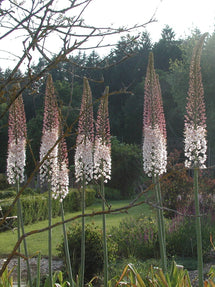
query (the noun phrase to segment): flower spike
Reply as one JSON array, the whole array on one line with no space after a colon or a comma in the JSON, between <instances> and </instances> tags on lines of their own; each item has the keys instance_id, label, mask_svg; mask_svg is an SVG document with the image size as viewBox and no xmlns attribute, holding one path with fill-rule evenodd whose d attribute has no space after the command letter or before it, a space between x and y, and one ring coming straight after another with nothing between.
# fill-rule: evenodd
<instances>
[{"instance_id":1,"label":"flower spike","mask_svg":"<svg viewBox=\"0 0 215 287\"><path fill-rule=\"evenodd\" d=\"M111 177L111 153L110 130L109 118L108 107L108 99L109 87L106 87L103 97L101 99L100 105L98 111L96 126L95 150L94 157L94 178L97 180L103 176L104 180L104 182L107 182Z\"/></svg>"},{"instance_id":2,"label":"flower spike","mask_svg":"<svg viewBox=\"0 0 215 287\"><path fill-rule=\"evenodd\" d=\"M145 82L144 110L143 121L143 152L144 170L148 176L152 176L154 174L161 175L166 171L167 157L166 144L167 146L166 135L166 127L162 99L160 86L158 76L155 72L154 66L154 62L153 53L151 52L149 56L149 62L148 64Z\"/></svg>"},{"instance_id":3,"label":"flower spike","mask_svg":"<svg viewBox=\"0 0 215 287\"><path fill-rule=\"evenodd\" d=\"M93 179L93 149L94 133L93 118L93 114L92 95L89 83L86 77L84 77L83 86L83 93L80 113L78 127L78 135L76 141L75 164L75 170L76 182L83 181L84 177L87 184L89 182Z\"/></svg>"},{"instance_id":4,"label":"flower spike","mask_svg":"<svg viewBox=\"0 0 215 287\"><path fill-rule=\"evenodd\" d=\"M53 192L56 187L56 178L55 174L57 173L57 166L58 148L57 146L53 147L55 145L59 135L59 113L54 88L52 77L51 75L48 75L46 86L44 114L43 123L42 137L40 151L40 162L46 157L40 169L40 179L42 183L45 183L46 181L51 184ZM47 157L47 153L53 148L53 149Z\"/></svg>"},{"instance_id":5,"label":"flower spike","mask_svg":"<svg viewBox=\"0 0 215 287\"><path fill-rule=\"evenodd\" d=\"M26 161L26 140L27 134L26 121L24 107L23 99L21 93L14 101L11 106L9 110L8 133L8 149L7 168L7 172L8 182L11 184L15 184L18 179L19 183L24 181L24 169ZM17 94L20 88L20 84L16 83L12 88L11 94L12 96Z\"/></svg>"},{"instance_id":6,"label":"flower spike","mask_svg":"<svg viewBox=\"0 0 215 287\"><path fill-rule=\"evenodd\" d=\"M193 51L190 68L190 75L188 95L187 100L185 120L185 127L184 131L185 139L185 156L188 158L185 162L185 166L189 168L194 167L205 168L206 154L207 146L206 133L207 135L206 126L206 116L204 98L204 91L202 81L200 62L202 49L205 38L207 34L206 32L200 39L198 43L195 47Z\"/></svg>"}]
</instances>

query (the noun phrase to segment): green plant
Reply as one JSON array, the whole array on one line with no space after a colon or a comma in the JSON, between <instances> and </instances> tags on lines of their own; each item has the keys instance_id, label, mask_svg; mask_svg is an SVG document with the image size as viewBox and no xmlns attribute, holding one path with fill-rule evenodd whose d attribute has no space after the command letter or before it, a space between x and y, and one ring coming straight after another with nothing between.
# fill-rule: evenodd
<instances>
[{"instance_id":1,"label":"green plant","mask_svg":"<svg viewBox=\"0 0 215 287\"><path fill-rule=\"evenodd\" d=\"M47 192L42 194L30 195L22 195L21 198L22 210L23 214L23 218L25 225L34 223L35 222L49 218L48 217ZM80 195L78 189L70 189L65 201L65 209L64 207L65 212L72 212L80 210ZM94 189L86 189L86 206L90 206L94 202L95 198L95 193L96 193ZM60 215L61 206L59 201L52 199L52 212L53 218ZM10 206L12 202L12 198L7 198L3 200L2 199L1 204L2 212L3 214L7 211ZM16 216L16 206L11 211L9 216ZM16 221L11 223L11 227L16 227ZM29 192L32 192L31 188Z\"/></svg>"},{"instance_id":2,"label":"green plant","mask_svg":"<svg viewBox=\"0 0 215 287\"><path fill-rule=\"evenodd\" d=\"M112 173L110 182L106 185L112 188L120 190L120 193L123 198L128 198L135 193L136 186L138 181L142 180L143 175L142 168L142 156L141 149L136 145L121 143L114 137L112 137L111 145L112 149L111 153L112 161Z\"/></svg>"},{"instance_id":3,"label":"green plant","mask_svg":"<svg viewBox=\"0 0 215 287\"><path fill-rule=\"evenodd\" d=\"M172 287L170 286L179 287L191 287L191 284L189 276L188 271L181 266L182 265L177 265L175 261L173 261L171 265L170 271L165 274L161 268L153 267L151 267L151 269L146 279L147 283L147 286L152 287Z\"/></svg>"},{"instance_id":4,"label":"green plant","mask_svg":"<svg viewBox=\"0 0 215 287\"><path fill-rule=\"evenodd\" d=\"M132 264L128 264L124 269L123 272L115 286L131 286L142 287L146 287L146 286L143 280Z\"/></svg>"},{"instance_id":5,"label":"green plant","mask_svg":"<svg viewBox=\"0 0 215 287\"><path fill-rule=\"evenodd\" d=\"M115 282L114 286L119 279L122 271L124 268L124 267L128 265L128 263L133 265L141 277L144 278L148 275L149 270L151 267L151 265L160 267L161 265L160 259L152 259L154 258L148 259L143 259L143 260L135 258L136 257L130 257L128 258L118 258L116 261L109 264L109 268L110 278L112 278L111 282Z\"/></svg>"},{"instance_id":6,"label":"green plant","mask_svg":"<svg viewBox=\"0 0 215 287\"><path fill-rule=\"evenodd\" d=\"M10 185L9 184L7 178L5 174L1 173L0 176L0 190L3 190L9 188Z\"/></svg>"},{"instance_id":7,"label":"green plant","mask_svg":"<svg viewBox=\"0 0 215 287\"><path fill-rule=\"evenodd\" d=\"M195 225L195 218L191 216L191 217L176 216L171 222L169 226L169 230L167 233L167 251L169 256L193 257L197 257L197 244L195 232L196 232ZM202 244L203 256L207 256L207 254L211 248L210 239L210 235L215 236L215 230L213 218L209 215L202 218Z\"/></svg>"},{"instance_id":8,"label":"green plant","mask_svg":"<svg viewBox=\"0 0 215 287\"><path fill-rule=\"evenodd\" d=\"M120 200L122 197L120 193L120 190L106 186L105 189L105 196L107 200ZM99 197L102 195L98 194Z\"/></svg>"},{"instance_id":9,"label":"green plant","mask_svg":"<svg viewBox=\"0 0 215 287\"><path fill-rule=\"evenodd\" d=\"M1 190L0 195L0 199L2 199L11 198L16 196L16 191L14 189L10 188L9 188L5 190Z\"/></svg>"},{"instance_id":10,"label":"green plant","mask_svg":"<svg viewBox=\"0 0 215 287\"><path fill-rule=\"evenodd\" d=\"M145 259L154 257L158 257L159 253L158 237L157 232L157 227L156 222L154 218L146 217L141 217L137 218L131 217L127 219L120 222L119 227L111 230L111 235L113 239L118 245L118 256L127 258L131 256L138 258Z\"/></svg>"},{"instance_id":11,"label":"green plant","mask_svg":"<svg viewBox=\"0 0 215 287\"><path fill-rule=\"evenodd\" d=\"M70 286L70 283L69 282L64 280L63 276L63 272L61 271L58 271L54 272L54 273L52 277L52 286L55 287L63 287ZM50 281L48 277L45 280L43 287L50 287Z\"/></svg>"},{"instance_id":12,"label":"green plant","mask_svg":"<svg viewBox=\"0 0 215 287\"><path fill-rule=\"evenodd\" d=\"M174 151L169 154L167 164L168 176L164 175L161 180L161 184L164 202L163 205L167 208L164 212L165 217L169 218L173 218L176 214L171 210L180 210L186 206L188 206L191 199L192 191L192 179L189 175L184 167L184 163L181 162L182 152L175 149Z\"/></svg>"},{"instance_id":13,"label":"green plant","mask_svg":"<svg viewBox=\"0 0 215 287\"><path fill-rule=\"evenodd\" d=\"M11 274L13 271L13 270L15 267L11 270L9 272L8 268L9 267L7 267L4 272L2 276L0 278L0 287L13 287L13 276L12 278Z\"/></svg>"},{"instance_id":14,"label":"green plant","mask_svg":"<svg viewBox=\"0 0 215 287\"><path fill-rule=\"evenodd\" d=\"M98 275L103 269L103 255L102 234L102 230L93 224L86 224L85 229L85 250L86 254L85 269L85 281L89 281L94 275ZM72 268L74 276L79 273L80 269L81 258L80 254L81 254L81 224L73 224L69 230L67 235L68 239L69 250L71 258ZM115 260L116 256L117 245L109 236L107 241L109 261ZM59 253L57 254L65 260L64 243L63 241L58 245L57 249Z\"/></svg>"}]
</instances>

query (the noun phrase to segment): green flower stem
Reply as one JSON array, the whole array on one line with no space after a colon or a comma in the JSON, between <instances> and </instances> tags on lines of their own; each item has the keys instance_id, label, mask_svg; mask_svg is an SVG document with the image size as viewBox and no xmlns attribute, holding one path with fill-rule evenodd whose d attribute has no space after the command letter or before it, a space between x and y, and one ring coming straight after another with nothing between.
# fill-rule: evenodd
<instances>
[{"instance_id":1,"label":"green flower stem","mask_svg":"<svg viewBox=\"0 0 215 287\"><path fill-rule=\"evenodd\" d=\"M32 287L31 273L29 260L28 256L27 243L25 238L23 239L24 249L25 255L27 259L26 258L27 267L27 271L29 283L30 287ZM20 226L22 231L22 235L26 234L25 233L24 229L24 225L22 213L21 204L20 197L17 202L18 211L19 217ZM19 184L17 181L17 194L19 191Z\"/></svg>"},{"instance_id":2,"label":"green flower stem","mask_svg":"<svg viewBox=\"0 0 215 287\"><path fill-rule=\"evenodd\" d=\"M153 175L153 180L155 192L156 200L158 208L157 207L157 212L158 230L158 234L160 250L162 267L164 274L167 270L167 264L166 251L165 232L164 219L162 205L162 201L160 187L158 175Z\"/></svg>"},{"instance_id":3,"label":"green flower stem","mask_svg":"<svg viewBox=\"0 0 215 287\"><path fill-rule=\"evenodd\" d=\"M164 221L163 204L161 192L161 189L160 184L159 177L157 174L157 179L158 191L159 201L160 207L163 209L160 209L161 221L161 225L163 236L164 249L165 261L165 268L167 272L167 264L166 247L166 238L165 225Z\"/></svg>"},{"instance_id":4,"label":"green flower stem","mask_svg":"<svg viewBox=\"0 0 215 287\"><path fill-rule=\"evenodd\" d=\"M40 251L38 255L37 266L37 276L36 287L40 287L40 264L41 258L41 254Z\"/></svg>"},{"instance_id":5,"label":"green flower stem","mask_svg":"<svg viewBox=\"0 0 215 287\"><path fill-rule=\"evenodd\" d=\"M203 264L202 247L202 243L201 226L201 222L199 205L199 201L198 194L199 196L198 177L198 172L199 172L198 168L195 168L194 171L194 184L195 202L195 207L196 223L196 227L197 243L197 247L198 265L198 275L199 287L203 287Z\"/></svg>"},{"instance_id":6,"label":"green flower stem","mask_svg":"<svg viewBox=\"0 0 215 287\"><path fill-rule=\"evenodd\" d=\"M70 257L68 242L67 234L66 230L66 226L64 222L65 220L64 215L63 200L61 203L61 212L63 225L61 226L63 226L64 242L65 251L66 257L66 262L68 270L69 281L72 287L74 287L74 283L72 273L72 271Z\"/></svg>"},{"instance_id":7,"label":"green flower stem","mask_svg":"<svg viewBox=\"0 0 215 287\"><path fill-rule=\"evenodd\" d=\"M19 240L21 236L20 227L21 223L20 225L20 215L18 211L19 209L18 207L20 203L20 198L18 198L17 203L17 232L18 240ZM17 269L17 281L18 287L21 287L21 263L20 256L18 256ZM18 248L18 252L20 255L20 244Z\"/></svg>"},{"instance_id":8,"label":"green flower stem","mask_svg":"<svg viewBox=\"0 0 215 287\"><path fill-rule=\"evenodd\" d=\"M107 215L103 214L103 242L104 260L104 287L107 287L108 285L108 256L107 245L106 228L106 216ZM102 203L102 211L105 211L105 195L104 180L103 175L101 181L101 185Z\"/></svg>"},{"instance_id":9,"label":"green flower stem","mask_svg":"<svg viewBox=\"0 0 215 287\"><path fill-rule=\"evenodd\" d=\"M86 186L85 179L85 174L83 177L82 198L81 202L82 208L82 230L81 247L81 266L80 283L80 287L83 287L84 285L84 281L85 263L85 216L84 218L85 210L85 184Z\"/></svg>"},{"instance_id":10,"label":"green flower stem","mask_svg":"<svg viewBox=\"0 0 215 287\"><path fill-rule=\"evenodd\" d=\"M52 194L50 186L49 186L48 207L48 222L49 226L48 237L48 247L49 263L49 278L50 286L52 286L52 232L51 228L52 222Z\"/></svg>"}]
</instances>

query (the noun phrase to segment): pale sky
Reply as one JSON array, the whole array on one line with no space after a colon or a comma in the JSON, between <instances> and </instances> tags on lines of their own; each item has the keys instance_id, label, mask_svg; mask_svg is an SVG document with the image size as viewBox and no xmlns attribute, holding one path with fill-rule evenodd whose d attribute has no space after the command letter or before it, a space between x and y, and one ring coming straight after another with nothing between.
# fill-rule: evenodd
<instances>
[{"instance_id":1,"label":"pale sky","mask_svg":"<svg viewBox=\"0 0 215 287\"><path fill-rule=\"evenodd\" d=\"M148 24L146 28L150 33L153 41L157 41L160 37L163 28L167 24L175 31L177 38L181 36L190 35L190 31L196 27L198 27L202 33L207 32L214 32L215 16L215 0L130 0L93 0L88 9L85 19L92 23L99 24L108 24L112 23L116 25L131 25L137 23L144 23L148 21L156 10L155 18L157 19L157 23Z\"/></svg>"},{"instance_id":2,"label":"pale sky","mask_svg":"<svg viewBox=\"0 0 215 287\"><path fill-rule=\"evenodd\" d=\"M85 11L83 15L86 24L104 27L113 25L113 27L126 26L131 26L137 24L142 24L148 22L155 12L155 18L157 22L146 25L146 29L150 34L152 41L155 42L160 39L162 29L168 24L176 34L176 38L185 37L191 34L191 30L197 27L202 33L207 32L211 33L214 31L215 17L215 0L92 0L92 1ZM1 42L0 55L0 67L4 68L9 67L13 67L17 59L12 56L18 51L22 52L23 47L22 41L14 39L13 35L9 42ZM116 37L107 38L106 43L114 42L118 42L120 38ZM102 56L107 55L108 51L106 50L95 50ZM56 40L55 45L51 44L51 47L57 49ZM136 33L144 31L144 29L134 32ZM34 57L33 62L38 60ZM58 0L59 3L65 0ZM57 53L59 51L52 51Z\"/></svg>"}]
</instances>

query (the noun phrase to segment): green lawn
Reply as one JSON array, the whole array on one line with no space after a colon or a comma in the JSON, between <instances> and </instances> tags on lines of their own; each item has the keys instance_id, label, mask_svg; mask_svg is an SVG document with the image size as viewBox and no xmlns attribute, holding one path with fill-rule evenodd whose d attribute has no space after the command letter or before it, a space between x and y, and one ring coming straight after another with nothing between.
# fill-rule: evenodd
<instances>
[{"instance_id":1,"label":"green lawn","mask_svg":"<svg viewBox=\"0 0 215 287\"><path fill-rule=\"evenodd\" d=\"M107 230L115 226L118 226L120 221L131 216L140 216L141 214L148 215L152 214L152 210L146 204L135 207L128 210L127 213L123 212L116 214L108 214L106 217L107 226ZM41 233L35 234L28 237L27 240L29 254L33 255L40 251L43 257L48 254L48 246L47 244L48 232L43 232ZM12 250L17 239L17 231L8 231L0 233L0 256L9 254ZM62 235L62 225L55 227L52 231L52 236L53 240L52 243L53 252L53 256L57 255L56 246L61 241ZM25 226L25 233L33 230L38 230L44 228L48 226L48 221L46 220L34 224ZM125 206L129 204L129 200L123 200L119 201L113 201L109 202L111 209L119 208ZM101 215L86 218L86 223L93 223L101 227L102 222ZM96 212L101 210L101 202L97 202L86 209L86 213ZM74 213L70 213L65 215L65 219L68 219L78 215L81 212L76 212ZM53 224L61 221L61 217L53 218ZM72 223L67 223L67 229L71 224Z\"/></svg>"}]
</instances>

